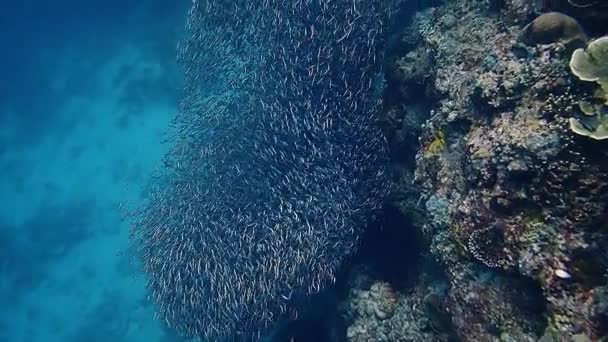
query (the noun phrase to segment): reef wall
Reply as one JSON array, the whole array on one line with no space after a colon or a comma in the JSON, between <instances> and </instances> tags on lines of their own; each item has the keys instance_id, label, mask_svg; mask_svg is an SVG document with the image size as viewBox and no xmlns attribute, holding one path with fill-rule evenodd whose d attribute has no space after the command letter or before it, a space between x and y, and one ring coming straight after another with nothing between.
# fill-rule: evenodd
<instances>
[{"instance_id":1,"label":"reef wall","mask_svg":"<svg viewBox=\"0 0 608 342\"><path fill-rule=\"evenodd\" d=\"M409 236L419 236L420 258L396 261L394 271L411 280L406 288L377 277L369 268L353 268L342 305L348 341L598 341L608 336L608 162L608 142L605 138L607 45L605 20L608 10L602 1L501 1L447 1L437 6L419 9L408 18L409 25L395 33L389 40L393 45L387 57L384 128L391 148L393 190L391 205L402 213L402 223L392 223L409 231Z\"/></svg>"}]
</instances>

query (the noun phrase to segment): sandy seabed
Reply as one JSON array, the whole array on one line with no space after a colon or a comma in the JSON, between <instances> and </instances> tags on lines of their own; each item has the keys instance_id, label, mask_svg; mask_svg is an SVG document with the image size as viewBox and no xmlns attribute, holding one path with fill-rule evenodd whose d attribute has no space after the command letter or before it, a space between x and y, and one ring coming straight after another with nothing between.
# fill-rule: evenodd
<instances>
[{"instance_id":1,"label":"sandy seabed","mask_svg":"<svg viewBox=\"0 0 608 342\"><path fill-rule=\"evenodd\" d=\"M178 341L153 315L153 307L147 299L144 278L127 257L129 226L121 217L120 203L136 203L142 186L146 183L167 147L161 141L175 112L180 83L179 69L175 61L175 47L182 27L186 8L185 3L172 14L150 12L143 6L132 13L131 30L121 31L116 27L97 27L91 32L40 46L30 54L29 62L36 61L35 72L42 73L39 84L26 84L31 92L19 100L0 97L0 261L0 341L30 342L79 341Z\"/></svg>"}]
</instances>

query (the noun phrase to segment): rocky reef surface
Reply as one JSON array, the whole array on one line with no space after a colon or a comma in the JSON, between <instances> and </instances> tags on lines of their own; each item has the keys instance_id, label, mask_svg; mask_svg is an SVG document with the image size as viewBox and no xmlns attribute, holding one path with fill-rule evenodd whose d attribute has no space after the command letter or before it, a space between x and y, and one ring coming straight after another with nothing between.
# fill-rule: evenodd
<instances>
[{"instance_id":1,"label":"rocky reef surface","mask_svg":"<svg viewBox=\"0 0 608 342\"><path fill-rule=\"evenodd\" d=\"M402 20L406 23L391 36L387 61L383 127L391 148L393 193L388 210L390 223L381 224L388 246L374 240L375 248L401 248L410 250L386 256L382 268L365 256L355 260L342 278L338 309L329 316L343 323L343 332L328 334L330 340L371 341L601 341L608 337L608 141L605 128L608 118L608 39L602 37L608 34L608 5L601 1L446 1L438 6L419 9Z\"/></svg>"}]
</instances>

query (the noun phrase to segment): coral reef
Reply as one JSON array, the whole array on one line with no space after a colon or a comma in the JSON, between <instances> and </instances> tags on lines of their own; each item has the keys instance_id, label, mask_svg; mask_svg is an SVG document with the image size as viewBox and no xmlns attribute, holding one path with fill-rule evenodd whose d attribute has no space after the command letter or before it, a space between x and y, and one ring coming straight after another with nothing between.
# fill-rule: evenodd
<instances>
[{"instance_id":1,"label":"coral reef","mask_svg":"<svg viewBox=\"0 0 608 342\"><path fill-rule=\"evenodd\" d=\"M518 45L519 29L494 17L476 13L474 18L460 20L451 30L438 32L428 38L438 51L436 86L442 97L421 137L431 145L436 141L438 128L446 133L446 148L441 154L419 150L416 177L430 203L442 197L448 204L442 208L443 222L428 221L432 253L444 267L453 286L449 291L447 309L461 338L469 340L507 339L503 333L517 334L511 340L534 340L544 324L542 315L518 314L523 308L508 291L516 287L516 280L503 279L494 291L492 285L480 286L479 281L463 282L463 278L480 277L478 263L491 269L486 271L498 278L504 272L532 279L542 291L533 291L534 285L519 293L535 293L546 306L549 324L568 337L582 332L593 339L605 335L601 316L606 314L601 294L606 284L602 280L606 267L601 246L607 238L602 228L608 203L606 168L601 152L591 150L569 132L567 120L584 90L578 86L567 68L568 53L563 36L581 36L576 22L561 15L547 14L545 18L563 20L549 29L538 29L546 20L541 18L523 29L524 35L543 45L524 47ZM483 308L485 317L495 317L479 324L465 313L473 307ZM537 37L535 30L560 33L546 39ZM479 301L464 300L472 293L480 297ZM500 317L508 317L512 322L502 323ZM599 272L591 282L589 272ZM437 207L429 203L426 208Z\"/></svg>"},{"instance_id":2,"label":"coral reef","mask_svg":"<svg viewBox=\"0 0 608 342\"><path fill-rule=\"evenodd\" d=\"M352 280L348 296L341 306L341 314L348 325L346 336L349 341L377 341L381 342L398 341L447 341L450 337L444 326L448 323L445 316L439 310L445 295L443 292L444 288L441 283L429 283L422 280L406 293L400 293L388 283L371 279L363 273L357 273L356 278Z\"/></svg>"},{"instance_id":3,"label":"coral reef","mask_svg":"<svg viewBox=\"0 0 608 342\"><path fill-rule=\"evenodd\" d=\"M600 91L604 69L602 61L600 45L605 37L595 41L585 50L572 51L587 40L586 30L592 38L605 33L594 19L608 14L602 2L593 2L584 7L574 3L509 0L497 2L451 1L440 7L422 9L413 15L410 25L395 34L403 46L388 58L385 124L394 166L392 203L411 224L412 234L420 234L425 263L413 284L404 289L377 279L351 282L341 310L347 323L348 341L449 341L596 341L608 337L608 257L603 246L608 244L608 151L604 142L584 137L571 129L571 123L593 116L597 135L602 133L602 119L606 117L604 92ZM430 292L434 310L423 310ZM418 151L415 160L402 156L412 150ZM421 128L408 125L425 119ZM404 271L413 264L400 264ZM563 11L541 15L542 11Z\"/></svg>"}]
</instances>

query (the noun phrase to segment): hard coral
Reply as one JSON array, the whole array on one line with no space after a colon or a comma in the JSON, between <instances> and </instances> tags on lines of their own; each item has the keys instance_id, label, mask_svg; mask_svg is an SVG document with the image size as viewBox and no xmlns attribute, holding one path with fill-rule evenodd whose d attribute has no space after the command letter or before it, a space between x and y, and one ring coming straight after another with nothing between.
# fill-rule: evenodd
<instances>
[{"instance_id":1,"label":"hard coral","mask_svg":"<svg viewBox=\"0 0 608 342\"><path fill-rule=\"evenodd\" d=\"M502 341L535 342L542 328L543 302L538 300L538 289L529 281L520 277L510 277L478 270L474 267L469 267L467 277L459 280L457 285L452 288L446 301L445 306L449 313L462 341Z\"/></svg>"},{"instance_id":2,"label":"hard coral","mask_svg":"<svg viewBox=\"0 0 608 342\"><path fill-rule=\"evenodd\" d=\"M571 71L582 81L596 82L607 95L608 93L608 35L590 42L586 49L578 49L571 55L570 65ZM608 103L608 98L605 99Z\"/></svg>"},{"instance_id":3,"label":"hard coral","mask_svg":"<svg viewBox=\"0 0 608 342\"><path fill-rule=\"evenodd\" d=\"M608 139L608 108L604 105L598 107L586 105L585 102L581 102L579 105L583 114L587 115L587 117L573 118L575 117L569 118L570 129L575 133L580 135L589 137L596 140L601 140Z\"/></svg>"},{"instance_id":4,"label":"hard coral","mask_svg":"<svg viewBox=\"0 0 608 342\"><path fill-rule=\"evenodd\" d=\"M432 82L433 76L432 57L426 49L420 48L409 52L404 56L397 60L395 63L392 77L400 84L400 95L405 99L411 101L425 92L427 85Z\"/></svg>"},{"instance_id":5,"label":"hard coral","mask_svg":"<svg viewBox=\"0 0 608 342\"><path fill-rule=\"evenodd\" d=\"M417 154L416 182L422 188L423 198L429 211L426 223L421 229L430 242L430 251L449 278L450 284L445 310L450 312L454 329L463 340L489 340L508 339L506 331L525 332L523 336L510 336L511 340L536 340L542 332L542 321L547 319L567 340L583 332L594 340L607 334L602 324L607 312L602 290L606 285L607 264L599 246L608 242L605 226L605 214L608 209L608 166L605 162L608 151L591 149L575 140L568 128L568 118L584 92L567 70L568 44L585 37L574 20L559 14L549 14L528 27L524 38L533 38L534 46L523 46L517 42L518 27L505 27L504 20L476 13L467 18L467 13L449 28L435 27L424 41L436 56L434 85L440 100L434 103L433 111L421 134L422 147ZM498 287L495 294L467 283L468 278L480 276L481 269L493 277L507 272L521 278L530 278L543 290L533 292L531 300L547 303L547 311L537 315L533 328L527 327L525 320L512 320L502 328L500 319L524 308L508 292L507 288L518 282L507 276L500 281L510 285ZM437 127L444 129L449 141L443 154L428 154L428 148L437 137ZM556 25L551 24L535 26L550 18L558 20ZM591 278L589 270L599 270L600 276ZM491 294L492 300L473 300ZM477 319L481 315L495 318L487 320ZM465 64L459 56L470 56Z\"/></svg>"},{"instance_id":6,"label":"hard coral","mask_svg":"<svg viewBox=\"0 0 608 342\"><path fill-rule=\"evenodd\" d=\"M363 284L352 283L349 291L347 300L341 305L341 313L347 325L346 337L348 341L357 342L363 342L376 341L381 342L404 341L419 341L440 342L449 341L449 333L445 331L446 323L445 317L441 310L445 298L444 285L439 283L429 283L428 279L419 279L417 284L406 293L400 293L387 283L374 281L369 279ZM361 278L363 274L358 273L356 277Z\"/></svg>"},{"instance_id":7,"label":"hard coral","mask_svg":"<svg viewBox=\"0 0 608 342\"><path fill-rule=\"evenodd\" d=\"M587 37L577 20L565 14L557 12L550 12L541 15L525 27L520 35L520 39L524 42L530 45L541 44L546 44L560 42L567 44L581 44L587 41Z\"/></svg>"},{"instance_id":8,"label":"hard coral","mask_svg":"<svg viewBox=\"0 0 608 342\"><path fill-rule=\"evenodd\" d=\"M605 102L602 104L596 104L586 101L579 102L579 109L588 117L576 118L572 117L569 120L571 130L580 135L586 136L598 140L608 139L608 36L593 41L588 45L587 49L578 49L572 54L570 62L570 68L573 74L577 76L581 81L595 82L599 85L597 96Z\"/></svg>"}]
</instances>

